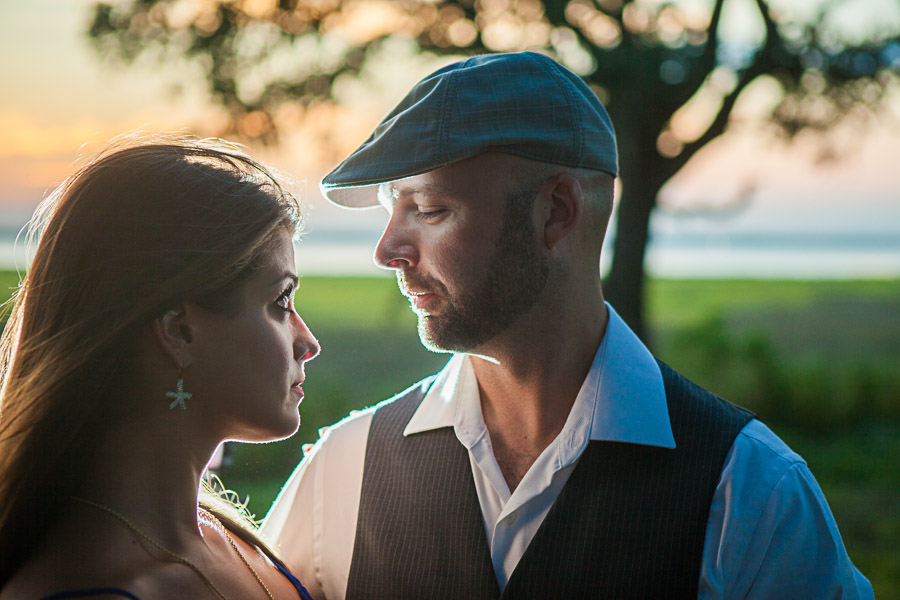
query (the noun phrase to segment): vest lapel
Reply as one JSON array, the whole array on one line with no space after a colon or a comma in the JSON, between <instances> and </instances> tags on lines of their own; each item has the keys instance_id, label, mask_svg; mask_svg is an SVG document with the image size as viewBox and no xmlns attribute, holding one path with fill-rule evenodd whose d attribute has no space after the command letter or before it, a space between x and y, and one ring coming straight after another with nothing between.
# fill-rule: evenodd
<instances>
[{"instance_id":1,"label":"vest lapel","mask_svg":"<svg viewBox=\"0 0 900 600\"><path fill-rule=\"evenodd\" d=\"M467 451L458 441L452 428L444 428L404 437L401 433L423 398L430 381L411 389L379 408L373 418L367 447L357 530L347 594L348 599L369 598L416 599L434 598L461 599L496 599L499 594Z\"/></svg>"}]
</instances>

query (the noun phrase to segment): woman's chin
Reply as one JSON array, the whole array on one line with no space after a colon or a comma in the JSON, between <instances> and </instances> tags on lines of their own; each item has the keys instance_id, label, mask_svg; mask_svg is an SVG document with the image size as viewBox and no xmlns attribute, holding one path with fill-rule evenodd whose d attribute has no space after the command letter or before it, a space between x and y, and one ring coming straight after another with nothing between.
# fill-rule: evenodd
<instances>
[{"instance_id":1,"label":"woman's chin","mask_svg":"<svg viewBox=\"0 0 900 600\"><path fill-rule=\"evenodd\" d=\"M258 423L248 427L239 435L234 436L234 441L249 443L262 443L273 442L283 440L292 436L298 431L301 421L299 413L295 411L292 415L286 415L281 419L276 422L272 422L264 424Z\"/></svg>"}]
</instances>

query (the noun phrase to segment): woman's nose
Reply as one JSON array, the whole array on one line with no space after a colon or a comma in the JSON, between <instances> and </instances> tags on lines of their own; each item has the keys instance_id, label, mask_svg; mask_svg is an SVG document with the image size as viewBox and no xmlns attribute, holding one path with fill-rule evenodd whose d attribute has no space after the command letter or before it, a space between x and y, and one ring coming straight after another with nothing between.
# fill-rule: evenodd
<instances>
[{"instance_id":1,"label":"woman's nose","mask_svg":"<svg viewBox=\"0 0 900 600\"><path fill-rule=\"evenodd\" d=\"M297 331L294 346L294 351L295 359L305 361L311 360L319 354L320 350L320 346L317 340L301 318L297 314Z\"/></svg>"}]
</instances>

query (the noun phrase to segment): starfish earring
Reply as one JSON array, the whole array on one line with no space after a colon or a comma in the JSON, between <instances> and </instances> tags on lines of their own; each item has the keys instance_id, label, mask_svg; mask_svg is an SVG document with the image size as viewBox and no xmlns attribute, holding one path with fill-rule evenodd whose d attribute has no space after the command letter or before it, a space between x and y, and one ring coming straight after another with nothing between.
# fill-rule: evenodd
<instances>
[{"instance_id":1,"label":"starfish earring","mask_svg":"<svg viewBox=\"0 0 900 600\"><path fill-rule=\"evenodd\" d=\"M186 410L186 405L184 401L191 398L192 394L184 391L183 387L184 385L182 374L180 371L176 386L176 392L167 392L166 397L175 399L168 405L170 410L174 409L176 406L180 406L182 410Z\"/></svg>"}]
</instances>

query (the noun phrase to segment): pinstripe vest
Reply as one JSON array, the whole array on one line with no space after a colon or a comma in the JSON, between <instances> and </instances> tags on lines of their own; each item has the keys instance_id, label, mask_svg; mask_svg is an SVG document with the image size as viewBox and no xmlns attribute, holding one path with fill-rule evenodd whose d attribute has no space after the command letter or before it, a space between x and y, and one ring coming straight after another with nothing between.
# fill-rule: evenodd
<instances>
[{"instance_id":1,"label":"pinstripe vest","mask_svg":"<svg viewBox=\"0 0 900 600\"><path fill-rule=\"evenodd\" d=\"M707 516L722 466L734 439L752 415L693 384L660 362L676 449L614 442L591 441L517 566L502 595L495 576L466 448L460 444L450 426L405 437L402 433L434 378L420 382L379 407L372 418L366 453L357 529L346 598L411 599L632 598L696 598Z\"/></svg>"}]
</instances>

